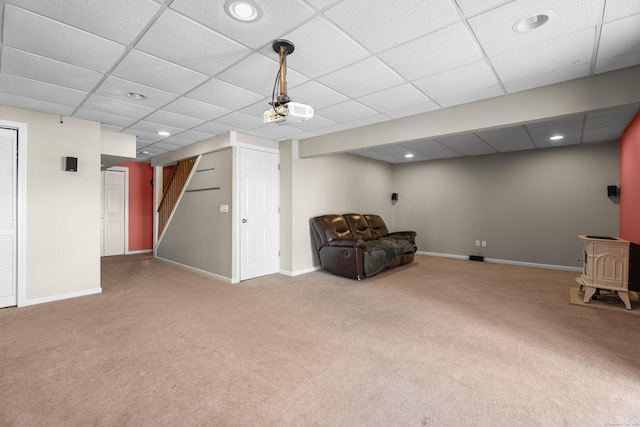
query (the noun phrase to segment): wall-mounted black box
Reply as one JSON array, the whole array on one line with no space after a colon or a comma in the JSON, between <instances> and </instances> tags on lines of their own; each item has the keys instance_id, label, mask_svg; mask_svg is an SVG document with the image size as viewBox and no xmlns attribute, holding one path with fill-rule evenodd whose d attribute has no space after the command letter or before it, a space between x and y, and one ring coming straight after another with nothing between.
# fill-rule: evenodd
<instances>
[{"instance_id":1,"label":"wall-mounted black box","mask_svg":"<svg viewBox=\"0 0 640 427\"><path fill-rule=\"evenodd\" d=\"M66 157L65 160L65 171L72 171L77 172L77 158L73 157Z\"/></svg>"}]
</instances>

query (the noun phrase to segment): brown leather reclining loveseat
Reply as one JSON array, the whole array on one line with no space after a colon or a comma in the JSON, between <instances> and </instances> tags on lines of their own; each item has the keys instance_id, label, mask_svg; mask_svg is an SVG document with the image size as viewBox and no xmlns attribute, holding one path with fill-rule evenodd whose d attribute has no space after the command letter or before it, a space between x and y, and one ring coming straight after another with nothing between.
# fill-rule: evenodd
<instances>
[{"instance_id":1,"label":"brown leather reclining loveseat","mask_svg":"<svg viewBox=\"0 0 640 427\"><path fill-rule=\"evenodd\" d=\"M311 223L316 247L320 260L323 269L340 276L359 280L390 268L413 261L416 249L415 242L416 233L412 231L406 231L389 233L384 221L380 216L371 214L358 214L353 213L341 215L333 214L316 217L311 219Z\"/></svg>"}]
</instances>

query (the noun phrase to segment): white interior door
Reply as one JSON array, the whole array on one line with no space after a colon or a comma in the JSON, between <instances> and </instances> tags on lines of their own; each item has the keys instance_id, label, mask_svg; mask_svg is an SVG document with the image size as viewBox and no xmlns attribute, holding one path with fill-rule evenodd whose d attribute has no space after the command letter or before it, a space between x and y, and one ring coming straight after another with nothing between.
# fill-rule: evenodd
<instances>
[{"instance_id":1,"label":"white interior door","mask_svg":"<svg viewBox=\"0 0 640 427\"><path fill-rule=\"evenodd\" d=\"M104 170L103 210L103 225L104 229L103 238L103 256L122 255L125 253L125 172L118 170Z\"/></svg>"},{"instance_id":2,"label":"white interior door","mask_svg":"<svg viewBox=\"0 0 640 427\"><path fill-rule=\"evenodd\" d=\"M279 266L279 157L277 153L273 153L242 148L240 148L240 161L241 169L240 174L241 190L240 215L241 219L240 230L240 280L244 280L278 272Z\"/></svg>"},{"instance_id":3,"label":"white interior door","mask_svg":"<svg viewBox=\"0 0 640 427\"><path fill-rule=\"evenodd\" d=\"M13 129L0 128L0 135L0 307L17 306L16 258L17 250L17 203L17 131Z\"/></svg>"}]
</instances>

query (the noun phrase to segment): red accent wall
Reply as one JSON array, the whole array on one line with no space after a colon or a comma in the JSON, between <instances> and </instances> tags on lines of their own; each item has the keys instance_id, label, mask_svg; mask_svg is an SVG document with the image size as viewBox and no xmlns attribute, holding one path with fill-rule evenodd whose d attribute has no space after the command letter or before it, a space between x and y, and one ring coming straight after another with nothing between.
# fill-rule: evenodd
<instances>
[{"instance_id":1,"label":"red accent wall","mask_svg":"<svg viewBox=\"0 0 640 427\"><path fill-rule=\"evenodd\" d=\"M639 112L629 125L621 137L620 142L620 237L636 243L640 243L640 114Z\"/></svg>"},{"instance_id":2,"label":"red accent wall","mask_svg":"<svg viewBox=\"0 0 640 427\"><path fill-rule=\"evenodd\" d=\"M128 251L140 251L153 249L153 220L154 216L153 207L153 188L151 184L153 177L153 169L149 163L145 163L130 161L119 165L129 168L129 187L128 191L129 213L129 224Z\"/></svg>"}]
</instances>

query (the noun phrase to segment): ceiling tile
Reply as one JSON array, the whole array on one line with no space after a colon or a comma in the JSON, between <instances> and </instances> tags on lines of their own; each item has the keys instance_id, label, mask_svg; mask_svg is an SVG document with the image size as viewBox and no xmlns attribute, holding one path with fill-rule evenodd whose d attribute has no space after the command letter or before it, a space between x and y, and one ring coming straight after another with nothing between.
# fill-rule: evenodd
<instances>
[{"instance_id":1,"label":"ceiling tile","mask_svg":"<svg viewBox=\"0 0 640 427\"><path fill-rule=\"evenodd\" d=\"M289 95L291 99L297 102L301 102L305 104L310 105L316 110L348 100L348 97L315 81L310 81L290 90Z\"/></svg>"},{"instance_id":2,"label":"ceiling tile","mask_svg":"<svg viewBox=\"0 0 640 427\"><path fill-rule=\"evenodd\" d=\"M603 25L600 37L600 42L598 48L598 59L602 59L609 58L640 51L640 14L639 14L623 19L622 19Z\"/></svg>"},{"instance_id":3,"label":"ceiling tile","mask_svg":"<svg viewBox=\"0 0 640 427\"><path fill-rule=\"evenodd\" d=\"M499 152L514 151L528 149L534 149L535 147L531 138L527 132L525 126L516 126L512 127L476 132L476 135L492 147Z\"/></svg>"},{"instance_id":4,"label":"ceiling tile","mask_svg":"<svg viewBox=\"0 0 640 427\"><path fill-rule=\"evenodd\" d=\"M188 130L179 134L179 138L190 141L192 143L202 141L206 139L208 139L214 136L213 134L206 133L192 130Z\"/></svg>"},{"instance_id":5,"label":"ceiling tile","mask_svg":"<svg viewBox=\"0 0 640 427\"><path fill-rule=\"evenodd\" d=\"M73 112L74 108L69 106L27 97L0 92L0 104L25 109L43 112L56 115L70 116Z\"/></svg>"},{"instance_id":6,"label":"ceiling tile","mask_svg":"<svg viewBox=\"0 0 640 427\"><path fill-rule=\"evenodd\" d=\"M167 8L163 13L137 44L136 48L157 57L162 58L187 68L212 76L232 65L250 52L247 48Z\"/></svg>"},{"instance_id":7,"label":"ceiling tile","mask_svg":"<svg viewBox=\"0 0 640 427\"><path fill-rule=\"evenodd\" d=\"M186 116L162 110L158 110L153 113L145 118L146 121L172 126L178 128L185 129L189 129L193 127L197 126L207 121L205 120L199 119Z\"/></svg>"},{"instance_id":8,"label":"ceiling tile","mask_svg":"<svg viewBox=\"0 0 640 427\"><path fill-rule=\"evenodd\" d=\"M458 135L434 138L437 141L460 154L473 156L474 155L479 155L495 153L497 151L487 144L481 139L474 134L461 134L463 135Z\"/></svg>"},{"instance_id":9,"label":"ceiling tile","mask_svg":"<svg viewBox=\"0 0 640 427\"><path fill-rule=\"evenodd\" d=\"M509 94L520 91L553 84L588 76L590 68L590 63L580 65L544 74L504 83L505 88Z\"/></svg>"},{"instance_id":10,"label":"ceiling tile","mask_svg":"<svg viewBox=\"0 0 640 427\"><path fill-rule=\"evenodd\" d=\"M358 156L395 164L396 163L402 163L399 159L394 156L386 154L380 153L376 151L369 149L362 149L350 151L350 154L358 155Z\"/></svg>"},{"instance_id":11,"label":"ceiling tile","mask_svg":"<svg viewBox=\"0 0 640 427\"><path fill-rule=\"evenodd\" d=\"M569 132L563 132L564 139L557 141L548 140L550 139L546 136L533 136L534 142L537 148L546 148L560 146L568 145L577 144L581 142L582 132L578 131Z\"/></svg>"},{"instance_id":12,"label":"ceiling tile","mask_svg":"<svg viewBox=\"0 0 640 427\"><path fill-rule=\"evenodd\" d=\"M636 0L620 0L610 1L612 0L606 2L604 13L604 17L603 22L607 23L612 21L630 16L636 14L640 14L640 3Z\"/></svg>"},{"instance_id":13,"label":"ceiling tile","mask_svg":"<svg viewBox=\"0 0 640 427\"><path fill-rule=\"evenodd\" d=\"M129 52L112 73L113 76L160 90L177 94L184 94L208 79L206 75L175 64L134 49Z\"/></svg>"},{"instance_id":14,"label":"ceiling tile","mask_svg":"<svg viewBox=\"0 0 640 427\"><path fill-rule=\"evenodd\" d=\"M402 143L402 146L435 159L457 157L461 156L461 153L457 152L433 139L429 139L425 140L421 140Z\"/></svg>"},{"instance_id":15,"label":"ceiling tile","mask_svg":"<svg viewBox=\"0 0 640 427\"><path fill-rule=\"evenodd\" d=\"M299 122L287 122L287 125L301 130L308 131L314 131L331 126L335 125L336 123L335 121L328 119L317 114L316 113L312 119L307 121Z\"/></svg>"},{"instance_id":16,"label":"ceiling tile","mask_svg":"<svg viewBox=\"0 0 640 427\"><path fill-rule=\"evenodd\" d=\"M279 92L279 81L277 80L279 68L278 55L273 51L274 60L268 58L263 55L256 53L246 58L216 77L219 79L235 85L261 94L266 97L270 98L275 89L276 98ZM308 81L308 78L292 70L287 70L286 76L287 90Z\"/></svg>"},{"instance_id":17,"label":"ceiling tile","mask_svg":"<svg viewBox=\"0 0 640 427\"><path fill-rule=\"evenodd\" d=\"M3 44L25 51L95 71L107 72L125 51L125 46L44 17L9 4L5 4L4 17ZM100 55L88 55L87 52L100 52Z\"/></svg>"},{"instance_id":18,"label":"ceiling tile","mask_svg":"<svg viewBox=\"0 0 640 427\"><path fill-rule=\"evenodd\" d=\"M317 111L320 115L340 123L356 120L375 115L378 113L376 111L358 102L351 100L345 102L321 109Z\"/></svg>"},{"instance_id":19,"label":"ceiling tile","mask_svg":"<svg viewBox=\"0 0 640 427\"><path fill-rule=\"evenodd\" d=\"M145 132L145 139L154 140L152 141L163 140L169 137L166 135L159 135L158 132L163 131L169 132L172 136L185 130L184 128L176 127L161 123L152 122L145 118L145 120L136 122L125 131Z\"/></svg>"},{"instance_id":20,"label":"ceiling tile","mask_svg":"<svg viewBox=\"0 0 640 427\"><path fill-rule=\"evenodd\" d=\"M585 130L582 139L582 143L587 143L608 141L619 140L622 133L620 130L620 127L606 127L604 128L599 128L588 130L590 131Z\"/></svg>"},{"instance_id":21,"label":"ceiling tile","mask_svg":"<svg viewBox=\"0 0 640 427\"><path fill-rule=\"evenodd\" d=\"M186 97L181 97L162 108L162 109L170 112L208 121L229 113L232 110L221 107Z\"/></svg>"},{"instance_id":22,"label":"ceiling tile","mask_svg":"<svg viewBox=\"0 0 640 427\"><path fill-rule=\"evenodd\" d=\"M638 106L636 105L623 109L586 114L586 116L584 128L585 132L600 128L608 128L613 127L624 130L638 112Z\"/></svg>"},{"instance_id":23,"label":"ceiling tile","mask_svg":"<svg viewBox=\"0 0 640 427\"><path fill-rule=\"evenodd\" d=\"M10 74L0 73L0 91L20 96L24 96L36 99L64 105L75 106L83 100L87 96L87 92L80 91L64 87L38 81L16 76Z\"/></svg>"},{"instance_id":24,"label":"ceiling tile","mask_svg":"<svg viewBox=\"0 0 640 427\"><path fill-rule=\"evenodd\" d=\"M600 73L619 69L640 64L640 51L628 54L622 55L617 57L609 58L597 61L596 66L595 72Z\"/></svg>"},{"instance_id":25,"label":"ceiling tile","mask_svg":"<svg viewBox=\"0 0 640 427\"><path fill-rule=\"evenodd\" d=\"M505 83L545 74L583 64L590 63L593 51L593 43L595 31L595 26L554 39L546 41L521 49L490 58L493 65L500 79Z\"/></svg>"},{"instance_id":26,"label":"ceiling tile","mask_svg":"<svg viewBox=\"0 0 640 427\"><path fill-rule=\"evenodd\" d=\"M479 13L484 12L506 3L513 1L514 0L456 0L461 10L465 15L465 16L470 17Z\"/></svg>"},{"instance_id":27,"label":"ceiling tile","mask_svg":"<svg viewBox=\"0 0 640 427\"><path fill-rule=\"evenodd\" d=\"M389 117L382 114L377 114L375 115L366 117L350 121L343 122L348 126L353 127L357 127L364 126L389 120Z\"/></svg>"},{"instance_id":28,"label":"ceiling tile","mask_svg":"<svg viewBox=\"0 0 640 427\"><path fill-rule=\"evenodd\" d=\"M390 156L401 162L420 161L429 160L433 158L417 151L406 147L402 145L389 145L387 146L377 147L371 150L376 152ZM408 154L413 154L413 157L409 158L404 157Z\"/></svg>"},{"instance_id":29,"label":"ceiling tile","mask_svg":"<svg viewBox=\"0 0 640 427\"><path fill-rule=\"evenodd\" d=\"M131 103L138 104L149 107L158 108L176 99L178 95L162 91L114 77L109 77L93 92L98 95L102 95L120 100L124 100ZM143 94L148 97L143 100L139 100L126 95L131 92Z\"/></svg>"},{"instance_id":30,"label":"ceiling tile","mask_svg":"<svg viewBox=\"0 0 640 427\"><path fill-rule=\"evenodd\" d=\"M341 0L307 0L307 4L308 2L309 4L317 9L322 10L338 2L343 1Z\"/></svg>"},{"instance_id":31,"label":"ceiling tile","mask_svg":"<svg viewBox=\"0 0 640 427\"><path fill-rule=\"evenodd\" d=\"M433 99L440 99L468 92L479 89L496 86L498 82L489 66L483 60L441 73L413 81L414 85Z\"/></svg>"},{"instance_id":32,"label":"ceiling tile","mask_svg":"<svg viewBox=\"0 0 640 427\"><path fill-rule=\"evenodd\" d=\"M467 103L499 96L504 94L503 90L497 86L480 89L449 97L436 100L438 104L444 108L465 103Z\"/></svg>"},{"instance_id":33,"label":"ceiling tile","mask_svg":"<svg viewBox=\"0 0 640 427\"><path fill-rule=\"evenodd\" d=\"M106 126L113 126L120 129L125 128L130 126L138 120L130 118L107 113L94 111L90 110L86 108L83 108L75 112L73 116L80 119L88 120L98 122Z\"/></svg>"},{"instance_id":34,"label":"ceiling tile","mask_svg":"<svg viewBox=\"0 0 640 427\"><path fill-rule=\"evenodd\" d=\"M415 80L419 78L436 74L468 64L483 60L482 56L475 43L463 24L456 24L386 52L378 56L408 80Z\"/></svg>"},{"instance_id":35,"label":"ceiling tile","mask_svg":"<svg viewBox=\"0 0 640 427\"><path fill-rule=\"evenodd\" d=\"M139 129L134 128L136 127L131 127L120 132L123 133L133 135L139 138L153 143L158 142L167 138L167 136L158 135L158 134L152 131L146 131ZM139 126L144 128L149 129L149 126L145 126L143 123Z\"/></svg>"},{"instance_id":36,"label":"ceiling tile","mask_svg":"<svg viewBox=\"0 0 640 427\"><path fill-rule=\"evenodd\" d=\"M219 124L213 121L212 122L208 122L201 125L190 130L205 133L215 136L221 134L225 133L236 130L231 127L224 125Z\"/></svg>"},{"instance_id":37,"label":"ceiling tile","mask_svg":"<svg viewBox=\"0 0 640 427\"><path fill-rule=\"evenodd\" d=\"M404 79L386 65L376 58L372 57L329 74L318 79L322 83L331 88L349 97L354 98L404 83Z\"/></svg>"},{"instance_id":38,"label":"ceiling tile","mask_svg":"<svg viewBox=\"0 0 640 427\"><path fill-rule=\"evenodd\" d=\"M392 118L399 118L413 115L435 110L440 108L440 106L434 102L429 102L420 104L409 107L406 107L384 113L388 116Z\"/></svg>"},{"instance_id":39,"label":"ceiling tile","mask_svg":"<svg viewBox=\"0 0 640 427\"><path fill-rule=\"evenodd\" d=\"M392 5L386 0L352 0L341 2L324 13L329 18L367 48L374 52L379 52L415 39L459 21L457 13L448 0L432 0L428 2L421 0L403 0L402 5Z\"/></svg>"},{"instance_id":40,"label":"ceiling tile","mask_svg":"<svg viewBox=\"0 0 640 427\"><path fill-rule=\"evenodd\" d=\"M298 28L286 34L284 38L294 43L295 51L287 57L287 65L289 69L295 70L305 75L315 78L349 65L369 56L367 52L334 26L321 17L317 17ZM263 54L267 55L274 50L269 46L263 49ZM322 58L321 62L317 58Z\"/></svg>"},{"instance_id":41,"label":"ceiling tile","mask_svg":"<svg viewBox=\"0 0 640 427\"><path fill-rule=\"evenodd\" d=\"M163 140L161 144L165 144L170 145L177 147L182 147L187 146L193 144L194 140L193 142L191 139L182 138L184 133L185 132L181 133L177 136L171 136L167 139ZM205 139L207 138L202 138Z\"/></svg>"},{"instance_id":42,"label":"ceiling tile","mask_svg":"<svg viewBox=\"0 0 640 427\"><path fill-rule=\"evenodd\" d=\"M152 108L116 99L99 95L91 95L84 103L81 107L91 110L115 115L128 117L140 120L154 111Z\"/></svg>"},{"instance_id":43,"label":"ceiling tile","mask_svg":"<svg viewBox=\"0 0 640 427\"><path fill-rule=\"evenodd\" d=\"M535 138L540 137L547 138L556 134L562 134L566 132L580 132L583 125L583 116L581 115L569 117L534 123L532 123L525 125L529 134Z\"/></svg>"},{"instance_id":44,"label":"ceiling tile","mask_svg":"<svg viewBox=\"0 0 640 427\"><path fill-rule=\"evenodd\" d=\"M104 74L93 71L68 64L5 46L2 50L0 65L2 72L78 90L87 92L93 89L102 78Z\"/></svg>"},{"instance_id":45,"label":"ceiling tile","mask_svg":"<svg viewBox=\"0 0 640 427\"><path fill-rule=\"evenodd\" d=\"M517 0L467 20L472 30L488 56L492 57L507 52L520 49L592 26L597 25L599 0ZM514 24L520 19L546 12L551 12L551 18L547 24L533 31L522 33L513 31Z\"/></svg>"},{"instance_id":46,"label":"ceiling tile","mask_svg":"<svg viewBox=\"0 0 640 427\"><path fill-rule=\"evenodd\" d=\"M160 8L158 4L148 0L138 0L134 1L126 0L84 0L80 1L66 0L53 1L31 0L17 0L19 6L77 28L126 45L131 44Z\"/></svg>"},{"instance_id":47,"label":"ceiling tile","mask_svg":"<svg viewBox=\"0 0 640 427\"><path fill-rule=\"evenodd\" d=\"M228 126L238 131L245 131L255 129L264 125L262 117L253 116L246 114L238 112L232 112L232 113L216 119L213 121L217 124Z\"/></svg>"},{"instance_id":48,"label":"ceiling tile","mask_svg":"<svg viewBox=\"0 0 640 427\"><path fill-rule=\"evenodd\" d=\"M170 7L205 25L254 49L259 48L279 38L284 33L291 30L309 20L315 13L304 2L297 0L282 0L258 3L262 10L262 16L259 20L249 23L240 22L230 17L225 11L223 1L205 2L198 0L174 0Z\"/></svg>"},{"instance_id":49,"label":"ceiling tile","mask_svg":"<svg viewBox=\"0 0 640 427\"><path fill-rule=\"evenodd\" d=\"M287 124L268 124L250 131L246 132L247 134L264 138L270 139L281 140L288 139L300 132L299 129L294 128L286 125Z\"/></svg>"},{"instance_id":50,"label":"ceiling tile","mask_svg":"<svg viewBox=\"0 0 640 427\"><path fill-rule=\"evenodd\" d=\"M265 99L265 95L256 93L222 81L217 79L212 79L186 95L189 98L195 99L204 102L224 108L233 109L231 110L242 108L257 102L260 100Z\"/></svg>"},{"instance_id":51,"label":"ceiling tile","mask_svg":"<svg viewBox=\"0 0 640 427\"><path fill-rule=\"evenodd\" d=\"M391 88L358 98L357 100L363 104L380 112L386 112L392 110L397 110L401 108L405 108L420 104L423 104L430 101L428 97L409 83Z\"/></svg>"}]
</instances>

